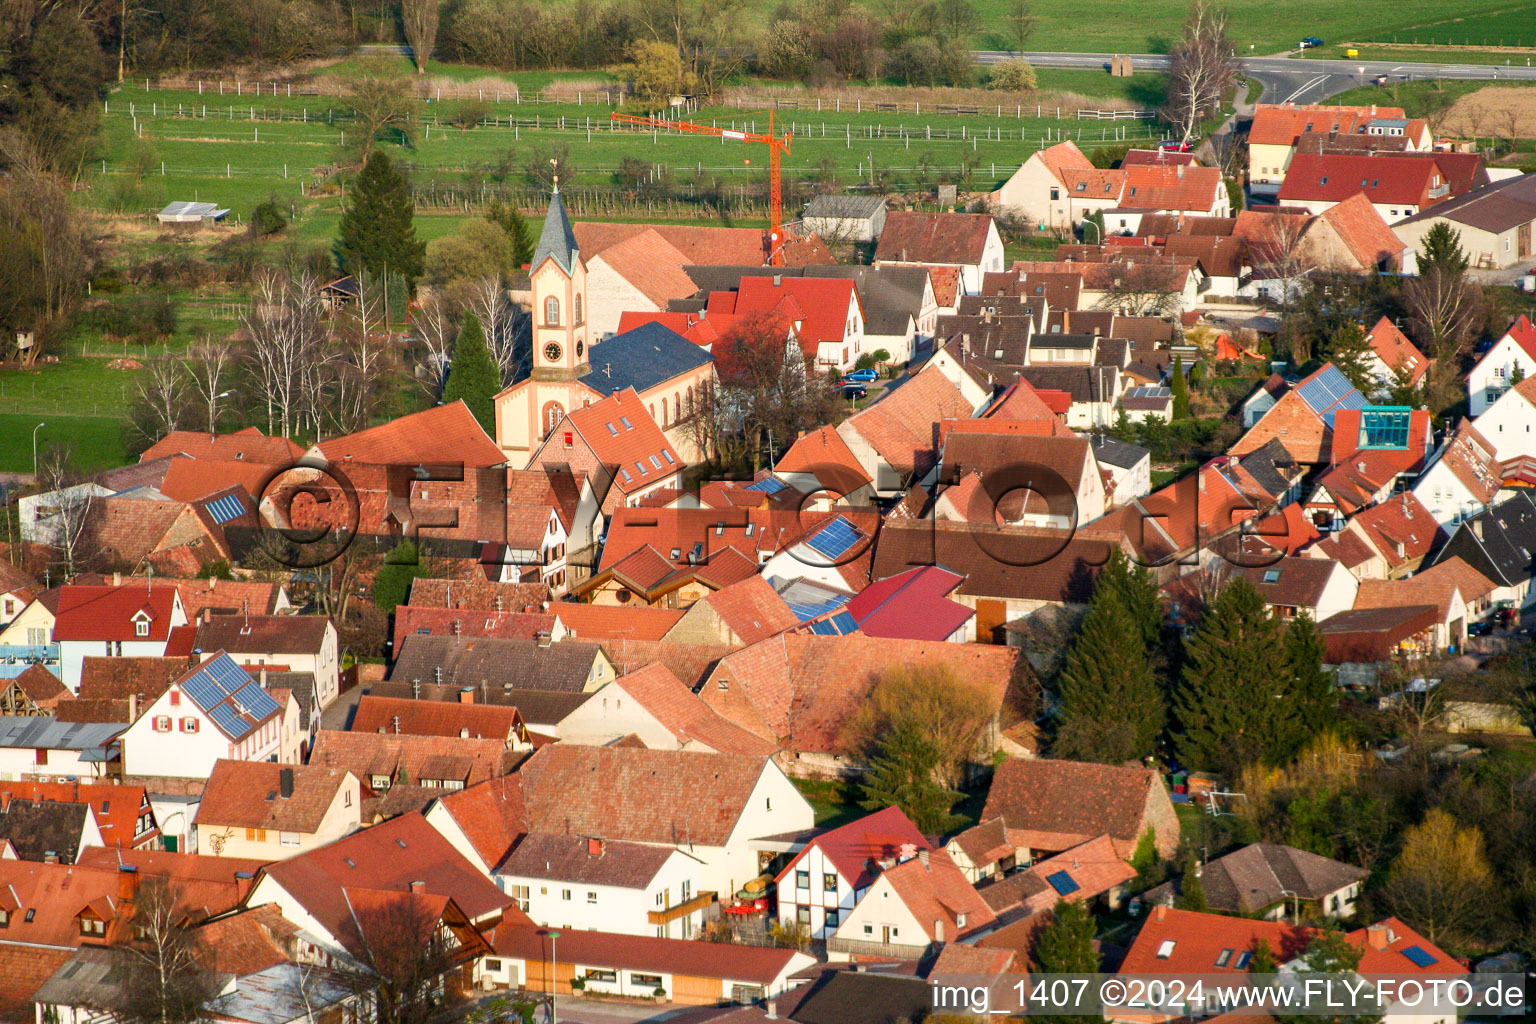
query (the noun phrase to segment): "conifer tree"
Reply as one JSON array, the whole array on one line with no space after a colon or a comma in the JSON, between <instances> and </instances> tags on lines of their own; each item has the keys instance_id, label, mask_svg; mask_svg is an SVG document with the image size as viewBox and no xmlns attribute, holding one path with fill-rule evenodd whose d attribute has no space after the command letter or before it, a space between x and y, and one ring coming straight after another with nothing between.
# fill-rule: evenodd
<instances>
[{"instance_id":1,"label":"conifer tree","mask_svg":"<svg viewBox=\"0 0 1536 1024\"><path fill-rule=\"evenodd\" d=\"M1335 720L1338 700L1332 679L1323 669L1324 644L1313 620L1304 611L1290 621L1285 632L1283 647L1288 670L1289 700L1296 710L1299 730L1296 746L1286 756L1292 754L1308 741L1331 726Z\"/></svg>"},{"instance_id":2,"label":"conifer tree","mask_svg":"<svg viewBox=\"0 0 1536 1024\"><path fill-rule=\"evenodd\" d=\"M882 743L861 786L862 796L861 807L873 811L897 805L923 833L934 834L945 832L958 822L949 811L961 797L960 793L948 789L937 780L937 773L941 760L940 752L923 734L921 726L916 721L899 721Z\"/></svg>"},{"instance_id":3,"label":"conifer tree","mask_svg":"<svg viewBox=\"0 0 1536 1024\"><path fill-rule=\"evenodd\" d=\"M444 404L462 399L488 435L495 436L494 397L500 390L501 381L498 367L488 349L480 322L472 312L466 310L461 328L454 346L448 377L442 396Z\"/></svg>"},{"instance_id":4,"label":"conifer tree","mask_svg":"<svg viewBox=\"0 0 1536 1024\"><path fill-rule=\"evenodd\" d=\"M1172 407L1172 421L1185 420L1191 417L1187 382L1183 372L1182 356L1176 354L1171 373Z\"/></svg>"},{"instance_id":5,"label":"conifer tree","mask_svg":"<svg viewBox=\"0 0 1536 1024\"><path fill-rule=\"evenodd\" d=\"M1180 731L1176 743L1182 760L1189 766L1235 772L1243 767L1271 757L1275 736L1294 735L1296 711L1288 699L1286 673L1276 669L1282 647L1278 623L1271 617L1260 595L1244 576L1236 576L1207 608L1197 631L1186 639L1182 678L1173 698Z\"/></svg>"},{"instance_id":6,"label":"conifer tree","mask_svg":"<svg viewBox=\"0 0 1536 1024\"><path fill-rule=\"evenodd\" d=\"M412 289L421 275L425 246L416 236L413 223L414 205L409 185L384 152L375 149L350 187L347 206L342 216L335 250L339 265L345 273L400 274Z\"/></svg>"},{"instance_id":7,"label":"conifer tree","mask_svg":"<svg viewBox=\"0 0 1536 1024\"><path fill-rule=\"evenodd\" d=\"M1354 976L1358 970L1362 956L1361 948L1353 944L1338 929L1326 928L1311 938L1300 958L1304 972L1311 974ZM1291 1014L1276 1012L1276 1018L1286 1024L1378 1024L1384 1019L1380 1012L1372 1012L1361 1007L1357 1012L1332 1014ZM1341 1003L1363 1003L1368 1005L1375 991L1368 986L1364 992L1346 988L1343 980L1330 980L1327 999ZM1320 1003L1324 996L1320 991L1316 998Z\"/></svg>"},{"instance_id":8,"label":"conifer tree","mask_svg":"<svg viewBox=\"0 0 1536 1024\"><path fill-rule=\"evenodd\" d=\"M1324 353L1326 359L1362 394L1368 396L1378 389L1379 383L1372 370L1373 351L1361 326L1353 322L1345 322L1333 331L1327 342Z\"/></svg>"},{"instance_id":9,"label":"conifer tree","mask_svg":"<svg viewBox=\"0 0 1536 1024\"><path fill-rule=\"evenodd\" d=\"M505 203L498 199L490 202L485 218L502 228L512 243L514 266L519 268L530 263L536 246L532 230L514 203L509 202Z\"/></svg>"},{"instance_id":10,"label":"conifer tree","mask_svg":"<svg viewBox=\"0 0 1536 1024\"><path fill-rule=\"evenodd\" d=\"M1459 276L1465 273L1469 265L1469 260L1460 243L1460 233L1441 221L1431 227L1424 236L1418 258L1418 270L1421 275L1428 276L1435 272L1444 272L1453 276Z\"/></svg>"},{"instance_id":11,"label":"conifer tree","mask_svg":"<svg viewBox=\"0 0 1536 1024\"><path fill-rule=\"evenodd\" d=\"M1056 905L1052 921L1040 931L1034 947L1035 971L1042 974L1093 974L1100 969L1099 957L1093 946L1096 930L1094 919L1083 902L1062 900ZM1102 1024L1102 1017L1078 1015L1045 1015L1031 1014L1029 1020L1038 1024Z\"/></svg>"},{"instance_id":12,"label":"conifer tree","mask_svg":"<svg viewBox=\"0 0 1536 1024\"><path fill-rule=\"evenodd\" d=\"M1250 974L1260 975L1273 974L1277 972L1277 963L1274 953L1267 940L1261 938L1255 944L1248 968Z\"/></svg>"}]
</instances>

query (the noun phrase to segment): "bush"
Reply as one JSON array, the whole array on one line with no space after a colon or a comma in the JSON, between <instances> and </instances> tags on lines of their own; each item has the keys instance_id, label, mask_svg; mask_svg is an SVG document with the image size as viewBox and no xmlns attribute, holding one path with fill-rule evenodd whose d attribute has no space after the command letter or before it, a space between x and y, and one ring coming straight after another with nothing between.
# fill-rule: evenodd
<instances>
[{"instance_id":1,"label":"bush","mask_svg":"<svg viewBox=\"0 0 1536 1024\"><path fill-rule=\"evenodd\" d=\"M578 977L571 979L570 986L573 991L583 991L586 987L586 979Z\"/></svg>"},{"instance_id":2,"label":"bush","mask_svg":"<svg viewBox=\"0 0 1536 1024\"><path fill-rule=\"evenodd\" d=\"M451 123L466 131L477 126L483 121L492 118L493 114L491 106L488 102L477 100L468 100L458 104L449 119Z\"/></svg>"},{"instance_id":3,"label":"bush","mask_svg":"<svg viewBox=\"0 0 1536 1024\"><path fill-rule=\"evenodd\" d=\"M385 562L375 575L372 591L373 603L381 610L388 613L406 602L411 584L416 578L431 575L420 559L418 547L413 541L403 540L386 555Z\"/></svg>"},{"instance_id":4,"label":"bush","mask_svg":"<svg viewBox=\"0 0 1536 1024\"><path fill-rule=\"evenodd\" d=\"M954 45L942 45L930 37L918 37L905 42L891 53L885 68L886 75L908 85L938 86L942 85L961 86L969 84L973 75L970 53Z\"/></svg>"},{"instance_id":5,"label":"bush","mask_svg":"<svg viewBox=\"0 0 1536 1024\"><path fill-rule=\"evenodd\" d=\"M279 209L275 201L269 199L256 206L251 215L249 223L250 234L255 237L263 237L280 232L286 228L288 222Z\"/></svg>"},{"instance_id":6,"label":"bush","mask_svg":"<svg viewBox=\"0 0 1536 1024\"><path fill-rule=\"evenodd\" d=\"M1037 89L1038 82L1035 70L1028 62L1020 58L1009 58L991 65L988 88L1011 91L1023 91Z\"/></svg>"}]
</instances>

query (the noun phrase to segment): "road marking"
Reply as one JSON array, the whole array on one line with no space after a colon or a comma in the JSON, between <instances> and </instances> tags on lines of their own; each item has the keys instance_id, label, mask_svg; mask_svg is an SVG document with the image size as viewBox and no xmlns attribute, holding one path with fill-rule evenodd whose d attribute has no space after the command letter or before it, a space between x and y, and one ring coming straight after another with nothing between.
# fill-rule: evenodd
<instances>
[{"instance_id":1,"label":"road marking","mask_svg":"<svg viewBox=\"0 0 1536 1024\"><path fill-rule=\"evenodd\" d=\"M1325 74L1317 77L1308 82L1289 96L1282 102L1292 102L1304 93L1309 91L1324 82L1330 76Z\"/></svg>"}]
</instances>

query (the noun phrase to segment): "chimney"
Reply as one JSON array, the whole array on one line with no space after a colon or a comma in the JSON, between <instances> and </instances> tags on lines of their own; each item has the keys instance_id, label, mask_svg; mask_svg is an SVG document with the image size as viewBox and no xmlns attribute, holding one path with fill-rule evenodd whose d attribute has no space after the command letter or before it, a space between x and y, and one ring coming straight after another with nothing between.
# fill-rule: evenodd
<instances>
[{"instance_id":1,"label":"chimney","mask_svg":"<svg viewBox=\"0 0 1536 1024\"><path fill-rule=\"evenodd\" d=\"M900 845L899 851L898 862L904 862L913 858L917 853L917 848L915 844L911 843L904 843Z\"/></svg>"},{"instance_id":2,"label":"chimney","mask_svg":"<svg viewBox=\"0 0 1536 1024\"><path fill-rule=\"evenodd\" d=\"M1168 908L1164 905L1160 904L1152 908L1151 920L1161 923L1165 920Z\"/></svg>"},{"instance_id":3,"label":"chimney","mask_svg":"<svg viewBox=\"0 0 1536 1024\"><path fill-rule=\"evenodd\" d=\"M250 872L236 872L234 876L237 888L237 897L239 902L243 903L249 894L253 884L253 876Z\"/></svg>"},{"instance_id":4,"label":"chimney","mask_svg":"<svg viewBox=\"0 0 1536 1024\"><path fill-rule=\"evenodd\" d=\"M262 689L266 689L267 685L267 670L264 664L260 667L259 676L259 683Z\"/></svg>"},{"instance_id":5,"label":"chimney","mask_svg":"<svg viewBox=\"0 0 1536 1024\"><path fill-rule=\"evenodd\" d=\"M917 852L918 858L925 870L931 870L930 861L930 853L926 848Z\"/></svg>"},{"instance_id":6,"label":"chimney","mask_svg":"<svg viewBox=\"0 0 1536 1024\"><path fill-rule=\"evenodd\" d=\"M120 572L114 572L112 575L112 584L114 587L118 587L122 585L122 576Z\"/></svg>"},{"instance_id":7,"label":"chimney","mask_svg":"<svg viewBox=\"0 0 1536 1024\"><path fill-rule=\"evenodd\" d=\"M1185 165L1181 162L1176 167L1176 174L1177 178L1182 179L1185 173Z\"/></svg>"},{"instance_id":8,"label":"chimney","mask_svg":"<svg viewBox=\"0 0 1536 1024\"><path fill-rule=\"evenodd\" d=\"M934 937L935 941L941 943L945 941L944 932L944 923L942 919L936 918L934 921Z\"/></svg>"},{"instance_id":9,"label":"chimney","mask_svg":"<svg viewBox=\"0 0 1536 1024\"><path fill-rule=\"evenodd\" d=\"M130 693L127 698L128 704L128 718L129 722L137 721L138 715L138 693Z\"/></svg>"},{"instance_id":10,"label":"chimney","mask_svg":"<svg viewBox=\"0 0 1536 1024\"><path fill-rule=\"evenodd\" d=\"M601 857L604 853L604 841L600 838L588 838L587 843L587 851L589 857Z\"/></svg>"},{"instance_id":11,"label":"chimney","mask_svg":"<svg viewBox=\"0 0 1536 1024\"><path fill-rule=\"evenodd\" d=\"M119 883L118 888L118 900L125 902L132 901L136 894L139 882L138 869L133 865L120 864L118 872Z\"/></svg>"},{"instance_id":12,"label":"chimney","mask_svg":"<svg viewBox=\"0 0 1536 1024\"><path fill-rule=\"evenodd\" d=\"M59 864L60 860L57 851L49 850L44 852L43 857L43 862L47 864Z\"/></svg>"},{"instance_id":13,"label":"chimney","mask_svg":"<svg viewBox=\"0 0 1536 1024\"><path fill-rule=\"evenodd\" d=\"M425 885L424 881L416 880L418 881L411 881L409 884L410 891L415 894L425 894Z\"/></svg>"},{"instance_id":14,"label":"chimney","mask_svg":"<svg viewBox=\"0 0 1536 1024\"><path fill-rule=\"evenodd\" d=\"M285 767L280 770L279 787L281 798L288 799L293 796L294 784L294 773L292 767Z\"/></svg>"},{"instance_id":15,"label":"chimney","mask_svg":"<svg viewBox=\"0 0 1536 1024\"><path fill-rule=\"evenodd\" d=\"M393 732L397 735L400 733L400 723L398 714L392 717Z\"/></svg>"},{"instance_id":16,"label":"chimney","mask_svg":"<svg viewBox=\"0 0 1536 1024\"><path fill-rule=\"evenodd\" d=\"M1385 950L1390 946L1393 940L1393 936L1390 928L1384 924L1370 925L1367 929L1367 942L1374 950Z\"/></svg>"},{"instance_id":17,"label":"chimney","mask_svg":"<svg viewBox=\"0 0 1536 1024\"><path fill-rule=\"evenodd\" d=\"M8 806L12 799L12 793L8 791L0 792L0 812L8 811Z\"/></svg>"},{"instance_id":18,"label":"chimney","mask_svg":"<svg viewBox=\"0 0 1536 1024\"><path fill-rule=\"evenodd\" d=\"M1471 524L1473 533L1477 540L1483 541L1483 525L1481 519L1474 519Z\"/></svg>"},{"instance_id":19,"label":"chimney","mask_svg":"<svg viewBox=\"0 0 1536 1024\"><path fill-rule=\"evenodd\" d=\"M210 577L208 584L208 589L210 592L215 590L218 581L216 577Z\"/></svg>"}]
</instances>

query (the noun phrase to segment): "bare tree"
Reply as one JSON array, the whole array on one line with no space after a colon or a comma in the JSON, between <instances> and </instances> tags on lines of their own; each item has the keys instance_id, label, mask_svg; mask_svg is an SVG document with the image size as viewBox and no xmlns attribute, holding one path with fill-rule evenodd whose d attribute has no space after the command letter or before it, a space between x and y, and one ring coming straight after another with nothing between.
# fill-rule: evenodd
<instances>
[{"instance_id":1,"label":"bare tree","mask_svg":"<svg viewBox=\"0 0 1536 1024\"><path fill-rule=\"evenodd\" d=\"M185 414L191 387L186 368L178 357L162 355L148 362L144 375L137 384L139 406L133 419L136 429L151 443L180 427Z\"/></svg>"},{"instance_id":2,"label":"bare tree","mask_svg":"<svg viewBox=\"0 0 1536 1024\"><path fill-rule=\"evenodd\" d=\"M1435 266L1417 276L1407 280L1402 290L1415 340L1432 350L1434 358L1450 361L1464 349L1481 317L1482 307L1482 290L1464 275L1450 268Z\"/></svg>"},{"instance_id":3,"label":"bare tree","mask_svg":"<svg viewBox=\"0 0 1536 1024\"><path fill-rule=\"evenodd\" d=\"M324 394L323 405L333 425L347 433L367 425L375 404L388 353L388 332L381 285L376 278L364 272L358 276L358 296L341 318L339 339L316 384Z\"/></svg>"},{"instance_id":4,"label":"bare tree","mask_svg":"<svg viewBox=\"0 0 1536 1024\"><path fill-rule=\"evenodd\" d=\"M470 927L452 930L428 908L426 900L414 893L399 893L364 909L353 909L357 937L348 945L355 962L345 973L351 987L377 1024L429 1024L458 1017L444 988L449 976L463 961L466 954L473 954L475 944L485 947Z\"/></svg>"},{"instance_id":5,"label":"bare tree","mask_svg":"<svg viewBox=\"0 0 1536 1024\"><path fill-rule=\"evenodd\" d=\"M414 378L433 401L440 397L446 381L453 340L456 336L459 319L453 306L441 293L433 292L423 297L412 318L416 338L420 346L413 370Z\"/></svg>"},{"instance_id":6,"label":"bare tree","mask_svg":"<svg viewBox=\"0 0 1536 1024\"><path fill-rule=\"evenodd\" d=\"M354 112L354 140L360 160L366 160L380 137L390 135L407 144L414 143L414 121L418 106L407 80L364 74L351 80L343 97Z\"/></svg>"},{"instance_id":7,"label":"bare tree","mask_svg":"<svg viewBox=\"0 0 1536 1024\"><path fill-rule=\"evenodd\" d=\"M1004 16L1006 21L1011 42L1016 43L1016 49L1020 54L1026 49L1028 41L1035 29L1037 23L1032 0L1009 0Z\"/></svg>"},{"instance_id":8,"label":"bare tree","mask_svg":"<svg viewBox=\"0 0 1536 1024\"><path fill-rule=\"evenodd\" d=\"M1285 214L1265 215L1261 234L1247 242L1247 260L1259 277L1278 282L1279 290L1278 307L1289 310L1306 280L1320 268L1318 256L1305 234L1311 219L1304 216Z\"/></svg>"},{"instance_id":9,"label":"bare tree","mask_svg":"<svg viewBox=\"0 0 1536 1024\"><path fill-rule=\"evenodd\" d=\"M121 1021L149 1024L186 1024L199 1019L203 1005L219 993L214 977L204 966L209 954L195 934L185 926L186 918L177 889L163 878L153 877L141 882L128 909L133 938L110 949L120 978L109 1010Z\"/></svg>"},{"instance_id":10,"label":"bare tree","mask_svg":"<svg viewBox=\"0 0 1536 1024\"><path fill-rule=\"evenodd\" d=\"M519 377L528 355L519 341L523 333L524 312L511 301L503 283L498 277L488 276L476 281L471 287L467 304L481 322L487 345L501 372L501 382L504 387Z\"/></svg>"},{"instance_id":11,"label":"bare tree","mask_svg":"<svg viewBox=\"0 0 1536 1024\"><path fill-rule=\"evenodd\" d=\"M749 48L744 45L744 27L752 20L743 16L744 0L640 0L634 5L633 14L641 28L653 39L674 45L701 92L712 97L726 80L745 66Z\"/></svg>"},{"instance_id":12,"label":"bare tree","mask_svg":"<svg viewBox=\"0 0 1536 1024\"><path fill-rule=\"evenodd\" d=\"M756 464L767 445L770 463L777 453L787 448L800 432L835 419L835 400L830 388L817 386L797 341L791 340L788 323L774 314L743 317L715 344L716 366L719 382L714 395L716 406L714 413L725 430L740 433Z\"/></svg>"},{"instance_id":13,"label":"bare tree","mask_svg":"<svg viewBox=\"0 0 1536 1024\"><path fill-rule=\"evenodd\" d=\"M1525 136L1525 111L1519 102L1520 97L1509 97L1508 105L1501 113L1501 123L1503 130L1503 136L1508 145L1511 152L1517 150L1519 141Z\"/></svg>"},{"instance_id":14,"label":"bare tree","mask_svg":"<svg viewBox=\"0 0 1536 1024\"><path fill-rule=\"evenodd\" d=\"M402 21L405 38L412 50L412 55L419 74L424 74L435 45L439 24L440 7L439 0L402 0Z\"/></svg>"},{"instance_id":15,"label":"bare tree","mask_svg":"<svg viewBox=\"0 0 1536 1024\"><path fill-rule=\"evenodd\" d=\"M324 330L322 310L314 280L306 274L296 279L277 272L267 272L258 281L250 308L242 322L251 340L250 372L258 394L266 404L268 433L278 429L284 437L291 436L297 426L306 387L324 358Z\"/></svg>"},{"instance_id":16,"label":"bare tree","mask_svg":"<svg viewBox=\"0 0 1536 1024\"><path fill-rule=\"evenodd\" d=\"M1138 261L1134 264L1116 267L1098 307L1133 316L1167 316L1180 311L1183 279L1189 271L1171 264Z\"/></svg>"},{"instance_id":17,"label":"bare tree","mask_svg":"<svg viewBox=\"0 0 1536 1024\"><path fill-rule=\"evenodd\" d=\"M1164 114L1180 133L1183 143L1188 145L1195 136L1203 119L1218 110L1224 93L1232 84L1237 72L1237 64L1233 48L1227 34L1228 12L1215 7L1209 0L1193 0L1185 19L1182 37L1170 55L1168 91Z\"/></svg>"},{"instance_id":18,"label":"bare tree","mask_svg":"<svg viewBox=\"0 0 1536 1024\"><path fill-rule=\"evenodd\" d=\"M207 418L207 431L212 434L217 432L218 404L228 394L233 381L235 359L233 348L229 344L206 338L190 352L189 372L193 389L206 406Z\"/></svg>"},{"instance_id":19,"label":"bare tree","mask_svg":"<svg viewBox=\"0 0 1536 1024\"><path fill-rule=\"evenodd\" d=\"M34 527L36 540L58 550L66 577L71 577L89 561L94 552L90 550L96 485L77 470L70 446L49 445L40 453L36 483L48 500L38 506Z\"/></svg>"}]
</instances>

